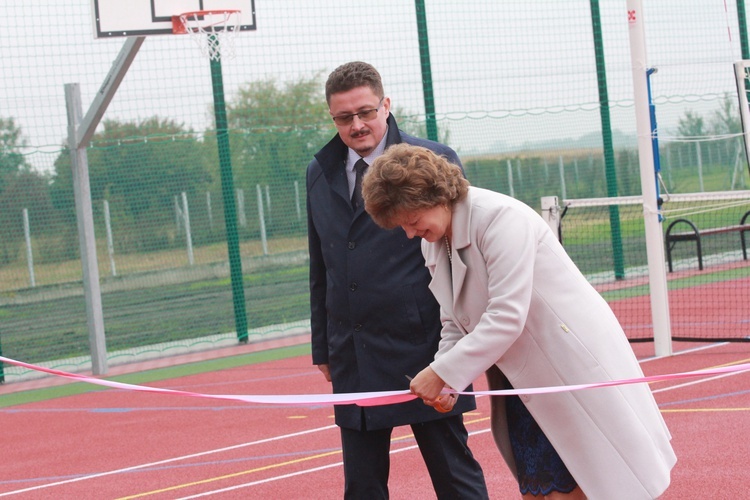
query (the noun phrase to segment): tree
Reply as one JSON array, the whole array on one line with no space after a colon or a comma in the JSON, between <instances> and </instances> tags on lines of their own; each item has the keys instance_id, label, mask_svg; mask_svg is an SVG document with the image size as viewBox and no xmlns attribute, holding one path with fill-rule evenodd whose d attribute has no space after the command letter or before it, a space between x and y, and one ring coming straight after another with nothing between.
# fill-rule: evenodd
<instances>
[{"instance_id":1,"label":"tree","mask_svg":"<svg viewBox=\"0 0 750 500\"><path fill-rule=\"evenodd\" d=\"M716 148L719 153L717 160L718 163L724 165L734 165L735 159L738 152L741 151L742 145L741 139L735 136L742 132L742 126L737 104L736 96L725 92L720 104L719 108L713 113L710 125L710 129L712 133L718 136L728 136L726 140L717 143Z\"/></svg>"},{"instance_id":2,"label":"tree","mask_svg":"<svg viewBox=\"0 0 750 500\"><path fill-rule=\"evenodd\" d=\"M52 207L49 194L48 181L45 176L24 168L10 176L5 188L0 195L0 231L3 235L0 239L0 264L7 264L17 259L24 235L23 210L27 208L33 236L53 233L57 228L56 215ZM42 248L45 259L50 257L56 248L48 249Z\"/></svg>"},{"instance_id":3,"label":"tree","mask_svg":"<svg viewBox=\"0 0 750 500\"><path fill-rule=\"evenodd\" d=\"M0 117L0 193L2 193L14 174L16 174L27 166L25 159L20 149L26 146L26 143L22 136L21 129L15 123L13 118L4 118Z\"/></svg>"},{"instance_id":4,"label":"tree","mask_svg":"<svg viewBox=\"0 0 750 500\"><path fill-rule=\"evenodd\" d=\"M47 178L43 175L32 171L20 149L26 146L21 130L15 123L13 118L0 119L0 235L0 264L5 264L16 260L23 236L23 210L28 209L30 223L36 234L50 232L55 224L55 215L50 203Z\"/></svg>"},{"instance_id":5,"label":"tree","mask_svg":"<svg viewBox=\"0 0 750 500\"><path fill-rule=\"evenodd\" d=\"M171 120L152 117L139 122L119 122L115 120L104 120L103 131L94 134L88 156L91 196L95 211L100 211L104 199L112 205L112 218L131 231L117 239L124 245L141 250L151 250L170 243L172 237L165 227L173 221L174 197L184 192L189 195L202 192L210 182L205 145L197 139L194 132ZM55 162L55 172L51 188L53 204L66 214L71 224L75 222L71 163L69 150L64 150Z\"/></svg>"},{"instance_id":6,"label":"tree","mask_svg":"<svg viewBox=\"0 0 750 500\"><path fill-rule=\"evenodd\" d=\"M408 113L401 107L395 107L391 110L398 121L399 128L405 132L416 137L427 138L427 129L425 117L421 115L414 116ZM450 134L450 130L445 126L438 126L438 141L449 146Z\"/></svg>"},{"instance_id":7,"label":"tree","mask_svg":"<svg viewBox=\"0 0 750 500\"><path fill-rule=\"evenodd\" d=\"M711 123L711 131L717 135L728 134L735 134L742 131L742 127L736 100L731 94L725 93L720 103L719 109L713 113Z\"/></svg>"},{"instance_id":8,"label":"tree","mask_svg":"<svg viewBox=\"0 0 750 500\"><path fill-rule=\"evenodd\" d=\"M274 223L268 231L300 229L300 223L293 208L295 180L303 192L306 166L313 156L336 132L327 110L319 74L307 79L301 79L280 84L272 79L264 81L247 83L240 88L236 97L227 106L232 166L237 188L242 188L254 199L257 185L269 186L275 208L284 208L274 214Z\"/></svg>"},{"instance_id":9,"label":"tree","mask_svg":"<svg viewBox=\"0 0 750 500\"><path fill-rule=\"evenodd\" d=\"M704 119L699 115L687 109L684 116L678 120L678 131L680 135L686 138L699 139L704 137L706 133Z\"/></svg>"}]
</instances>

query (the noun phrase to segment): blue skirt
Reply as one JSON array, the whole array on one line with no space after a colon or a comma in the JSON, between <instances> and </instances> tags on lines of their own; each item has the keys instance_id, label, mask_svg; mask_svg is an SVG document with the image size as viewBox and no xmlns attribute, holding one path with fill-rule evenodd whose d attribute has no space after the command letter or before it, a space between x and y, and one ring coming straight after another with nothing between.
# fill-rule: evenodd
<instances>
[{"instance_id":1,"label":"blue skirt","mask_svg":"<svg viewBox=\"0 0 750 500\"><path fill-rule=\"evenodd\" d=\"M506 401L506 411L510 441L517 468L519 486L522 494L546 495L553 491L568 493L575 489L577 484L558 454L518 396L507 396Z\"/></svg>"}]
</instances>

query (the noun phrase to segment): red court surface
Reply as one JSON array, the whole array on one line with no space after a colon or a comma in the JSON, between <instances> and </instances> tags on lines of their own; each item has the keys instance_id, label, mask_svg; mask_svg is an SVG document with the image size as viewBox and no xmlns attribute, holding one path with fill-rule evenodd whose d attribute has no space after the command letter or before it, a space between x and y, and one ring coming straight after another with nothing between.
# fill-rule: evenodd
<instances>
[{"instance_id":1,"label":"red court surface","mask_svg":"<svg viewBox=\"0 0 750 500\"><path fill-rule=\"evenodd\" d=\"M285 407L107 389L94 392L1 408L3 459L0 463L0 496L30 499L233 498L341 499L343 488L339 435L329 407ZM745 498L750 476L750 435L750 372L655 383L651 386L672 433L678 460L671 486L663 499ZM280 394L329 393L328 384L305 356L150 383L154 386L213 394ZM676 356L650 360L650 344L633 345L647 375L673 373L750 362L750 344L675 344ZM478 410L465 416L472 449L483 467L492 499L519 499L515 484L494 446L489 430L488 397L478 398ZM436 498L408 426L395 430L392 443L391 498L412 500ZM477 380L476 389L485 389L484 380Z\"/></svg>"}]
</instances>

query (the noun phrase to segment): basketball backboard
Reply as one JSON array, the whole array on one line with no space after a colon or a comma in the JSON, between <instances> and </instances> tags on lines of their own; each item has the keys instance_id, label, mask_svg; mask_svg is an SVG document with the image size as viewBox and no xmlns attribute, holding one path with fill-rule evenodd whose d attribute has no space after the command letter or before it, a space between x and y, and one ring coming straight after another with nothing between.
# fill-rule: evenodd
<instances>
[{"instance_id":1,"label":"basketball backboard","mask_svg":"<svg viewBox=\"0 0 750 500\"><path fill-rule=\"evenodd\" d=\"M241 18L239 30L244 31L256 29L255 20L254 0L92 0L92 14L94 22L94 37L99 38L160 35L173 33L172 22L172 16L191 11L220 10L239 10Z\"/></svg>"}]
</instances>

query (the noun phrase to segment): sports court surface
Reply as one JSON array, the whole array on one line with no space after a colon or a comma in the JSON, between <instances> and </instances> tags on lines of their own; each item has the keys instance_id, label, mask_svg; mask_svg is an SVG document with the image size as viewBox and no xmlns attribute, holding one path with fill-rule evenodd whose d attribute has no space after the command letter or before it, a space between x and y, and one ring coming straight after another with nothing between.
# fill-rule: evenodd
<instances>
[{"instance_id":1,"label":"sports court surface","mask_svg":"<svg viewBox=\"0 0 750 500\"><path fill-rule=\"evenodd\" d=\"M0 387L0 413L3 424L4 459L0 465L0 497L75 499L89 498L106 499L245 498L340 499L343 486L339 437L330 406L275 406L109 389L52 378L45 379ZM750 427L750 372L735 372L721 375L652 383L652 389L673 435L678 461L666 499L744 498L750 476L747 460L750 450L746 429ZM245 345L208 353L112 370L112 378L122 382L210 394L327 394L330 388L310 361L308 340L303 336L266 345ZM675 357L651 358L651 344L633 344L646 375L675 373L749 363L750 347L747 343L694 344L675 343ZM489 430L488 397L479 397L477 411L465 415L471 446L484 469L492 499L519 498L513 481L494 446ZM392 442L391 498L397 499L423 499L436 498L408 426L395 430ZM481 378L474 386L478 390L487 388Z\"/></svg>"}]
</instances>

